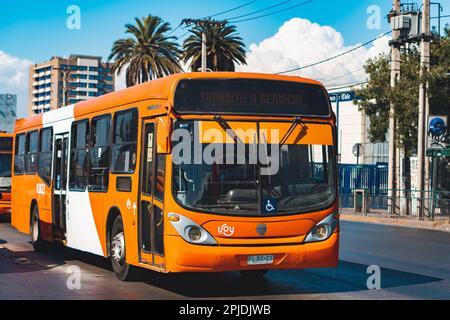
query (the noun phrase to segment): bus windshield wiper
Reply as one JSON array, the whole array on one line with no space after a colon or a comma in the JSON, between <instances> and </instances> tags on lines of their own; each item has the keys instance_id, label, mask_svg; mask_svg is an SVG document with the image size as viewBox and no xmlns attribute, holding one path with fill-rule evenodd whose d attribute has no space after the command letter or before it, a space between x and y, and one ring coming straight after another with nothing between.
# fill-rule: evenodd
<instances>
[{"instance_id":1,"label":"bus windshield wiper","mask_svg":"<svg viewBox=\"0 0 450 320\"><path fill-rule=\"evenodd\" d=\"M292 123L288 130L285 134L280 141L280 146L284 145L285 144L287 140L291 135L294 131L296 127L302 123L302 121L301 117L295 117L295 118Z\"/></svg>"},{"instance_id":2,"label":"bus windshield wiper","mask_svg":"<svg viewBox=\"0 0 450 320\"><path fill-rule=\"evenodd\" d=\"M239 143L243 143L243 142L238 136L228 123L223 117L219 116L215 116L213 119L217 122L224 131L233 139L236 144Z\"/></svg>"}]
</instances>

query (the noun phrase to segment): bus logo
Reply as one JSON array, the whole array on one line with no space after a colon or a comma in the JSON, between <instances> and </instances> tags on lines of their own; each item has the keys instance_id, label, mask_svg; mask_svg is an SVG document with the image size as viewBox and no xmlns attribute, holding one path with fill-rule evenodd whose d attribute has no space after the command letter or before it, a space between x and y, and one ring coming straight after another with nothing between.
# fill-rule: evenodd
<instances>
[{"instance_id":1,"label":"bus logo","mask_svg":"<svg viewBox=\"0 0 450 320\"><path fill-rule=\"evenodd\" d=\"M36 184L36 190L37 194L45 195L45 185L43 184Z\"/></svg>"},{"instance_id":2,"label":"bus logo","mask_svg":"<svg viewBox=\"0 0 450 320\"><path fill-rule=\"evenodd\" d=\"M265 235L267 231L267 225L265 224L258 224L257 228L256 229L257 233L261 236Z\"/></svg>"},{"instance_id":3,"label":"bus logo","mask_svg":"<svg viewBox=\"0 0 450 320\"><path fill-rule=\"evenodd\" d=\"M226 225L228 224L223 224L223 225L218 227L218 233L224 235L228 237L232 236L234 233L235 228L231 226Z\"/></svg>"}]
</instances>

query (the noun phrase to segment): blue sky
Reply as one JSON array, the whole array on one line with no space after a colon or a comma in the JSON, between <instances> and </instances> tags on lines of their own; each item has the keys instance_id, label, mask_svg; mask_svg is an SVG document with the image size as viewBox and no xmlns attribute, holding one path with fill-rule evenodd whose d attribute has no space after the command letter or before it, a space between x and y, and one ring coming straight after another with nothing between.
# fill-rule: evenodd
<instances>
[{"instance_id":1,"label":"blue sky","mask_svg":"<svg viewBox=\"0 0 450 320\"><path fill-rule=\"evenodd\" d=\"M174 0L168 1L156 0L21 0L1 0L0 21L0 91L18 94L18 113L21 117L26 114L28 83L28 67L31 62L41 62L49 59L53 56L67 56L71 54L83 54L107 57L114 41L125 36L124 25L133 21L135 17L140 17L150 14L159 16L176 28L183 18L200 18L216 14L244 4L251 0L204 0L190 1ZM279 13L249 21L236 23L237 29L246 44L248 66L242 70L273 73L325 59L337 53L374 38L390 29L385 16L391 8L391 0L313 0L306 4ZM330 85L360 81L365 75L362 66L367 59L387 50L388 37L385 37L371 47L359 49L354 53L296 75L311 77L322 81L338 77ZM215 17L217 19L225 19L250 13L284 2L284 4L277 7L246 18L262 15L300 4L307 0L258 0L240 9ZM69 15L65 12L70 5L77 5L81 11L81 30L70 30L65 26ZM373 6L380 9L380 28L367 28L367 22L371 14L366 11ZM441 4L445 5L443 14L450 14L450 4L448 0L442 0ZM123 76L116 81L116 89L123 85ZM186 32L180 28L173 34L179 36ZM450 18L445 18L441 25L450 22ZM432 16L436 14L436 9L432 8ZM279 28L284 25L284 30Z\"/></svg>"},{"instance_id":2,"label":"blue sky","mask_svg":"<svg viewBox=\"0 0 450 320\"><path fill-rule=\"evenodd\" d=\"M158 15L175 26L184 18L189 17L196 18L211 15L246 3L249 0L232 0L226 1L208 0L189 1L115 0L104 1L98 0L43 0L39 1L2 1L2 9L0 13L0 49L19 58L39 61L47 59L53 55L66 55L72 53L92 54L106 56L114 40L123 36L123 25L131 21L134 17L149 14ZM388 29L385 14L390 8L390 1L384 0L316 0L308 4L270 16L236 24L246 44L257 43L274 34L284 22L294 17L305 18L321 25L329 25L343 34L346 45L366 41ZM70 30L66 28L66 8L73 3L81 8L81 30ZM382 14L382 30L370 30L365 26L368 15L366 11L369 6L374 4L380 7ZM259 10L282 1L259 0L240 9L216 18L227 18ZM262 13L268 13L300 3L302 0L292 0L284 5ZM184 31L180 29L174 34L181 35Z\"/></svg>"}]
</instances>

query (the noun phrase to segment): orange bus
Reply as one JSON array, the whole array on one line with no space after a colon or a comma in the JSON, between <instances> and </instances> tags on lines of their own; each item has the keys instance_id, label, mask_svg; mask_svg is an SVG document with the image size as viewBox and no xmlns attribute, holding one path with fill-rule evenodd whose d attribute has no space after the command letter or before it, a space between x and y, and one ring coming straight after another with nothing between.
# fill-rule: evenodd
<instances>
[{"instance_id":1,"label":"orange bus","mask_svg":"<svg viewBox=\"0 0 450 320\"><path fill-rule=\"evenodd\" d=\"M12 134L8 134L4 132L0 132L0 214L9 213L11 208L11 174L12 158L13 136Z\"/></svg>"},{"instance_id":2,"label":"orange bus","mask_svg":"<svg viewBox=\"0 0 450 320\"><path fill-rule=\"evenodd\" d=\"M19 231L30 234L34 247L39 250L46 241L60 242L68 247L110 258L113 270L119 279L126 280L140 267L162 272L209 272L239 270L245 276L261 276L269 269L332 267L338 263L339 223L337 188L335 119L325 88L318 82L304 78L250 73L211 72L176 74L25 119L16 121L12 205L12 223Z\"/></svg>"}]
</instances>

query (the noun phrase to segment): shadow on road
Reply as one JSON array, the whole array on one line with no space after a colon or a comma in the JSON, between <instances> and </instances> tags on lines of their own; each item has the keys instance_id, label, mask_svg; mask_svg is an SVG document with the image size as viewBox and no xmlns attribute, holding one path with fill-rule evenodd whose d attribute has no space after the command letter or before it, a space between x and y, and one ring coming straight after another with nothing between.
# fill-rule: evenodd
<instances>
[{"instance_id":1,"label":"shadow on road","mask_svg":"<svg viewBox=\"0 0 450 320\"><path fill-rule=\"evenodd\" d=\"M148 272L142 280L149 284L175 293L194 298L252 296L268 296L292 294L338 293L368 290L366 283L369 276L366 272L367 265L359 264L345 261L341 261L338 268L294 270L276 270L269 272L265 278L256 280L244 279L236 272L221 273L181 274L159 274ZM389 269L381 268L381 288L387 288L414 285L439 281L443 279Z\"/></svg>"},{"instance_id":2,"label":"shadow on road","mask_svg":"<svg viewBox=\"0 0 450 320\"><path fill-rule=\"evenodd\" d=\"M248 296L269 296L274 299L279 295L337 293L368 291L366 283L370 274L367 274L367 265L344 261L340 261L339 266L335 268L292 270L278 270L270 271L265 278L254 280L242 278L238 272L212 273L164 274L145 270L141 271L135 283L140 283L172 292L186 297L197 298L216 298ZM111 272L110 261L104 258L55 245L51 246L46 252L22 251L15 252L5 248L0 248L0 273L21 273L47 270L59 266L82 262L89 265L82 268L89 272L98 273L95 267ZM443 279L393 269L381 268L381 288L388 288L408 286L436 282ZM31 263L22 265L16 263L17 259L22 257L27 257ZM122 287L127 287L127 283L122 283ZM133 282L128 287L133 290Z\"/></svg>"}]
</instances>

